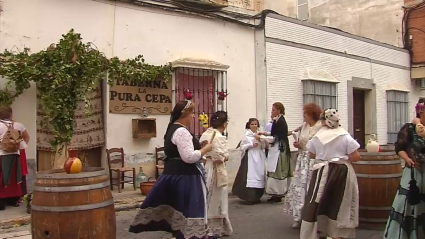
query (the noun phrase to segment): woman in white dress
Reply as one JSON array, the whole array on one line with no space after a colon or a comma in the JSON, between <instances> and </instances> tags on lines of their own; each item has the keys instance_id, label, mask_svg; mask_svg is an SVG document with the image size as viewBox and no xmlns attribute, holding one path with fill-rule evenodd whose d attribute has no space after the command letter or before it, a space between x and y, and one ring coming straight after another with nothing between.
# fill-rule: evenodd
<instances>
[{"instance_id":1,"label":"woman in white dress","mask_svg":"<svg viewBox=\"0 0 425 239\"><path fill-rule=\"evenodd\" d=\"M206 130L202 135L200 139L201 142L206 143L212 141L213 150L206 154L206 163L205 167L206 173L206 182L208 194L207 198L208 214L207 212L208 222L208 238L211 239L231 235L233 231L228 215L228 182L227 171L225 163L228 159L229 155L227 138L223 135L228 123L228 114L224 111L216 111L211 117L210 123L211 127Z\"/></svg>"},{"instance_id":2,"label":"woman in white dress","mask_svg":"<svg viewBox=\"0 0 425 239\"><path fill-rule=\"evenodd\" d=\"M310 103L304 106L304 123L300 128L298 135L298 140L294 142L294 147L298 148L298 155L294 174L294 178L288 191L288 193L285 199L284 212L292 215L295 223L291 226L295 229L300 228L301 224L302 209L304 205L304 201L311 175L312 164L315 163L309 157L306 146L308 142L319 130L322 126L319 119L322 111L318 104Z\"/></svg>"},{"instance_id":3,"label":"woman in white dress","mask_svg":"<svg viewBox=\"0 0 425 239\"><path fill-rule=\"evenodd\" d=\"M260 202L260 200L264 193L265 189L265 166L266 160L265 149L268 148L268 143L259 141L256 137L258 132L259 122L256 118L250 118L246 125L246 132L239 146L243 153L241 163L233 186L232 193L237 196L248 204L252 205Z\"/></svg>"},{"instance_id":4,"label":"woman in white dress","mask_svg":"<svg viewBox=\"0 0 425 239\"><path fill-rule=\"evenodd\" d=\"M360 160L360 156L357 150L360 146L345 129L341 128L339 124L339 115L335 109L328 109L321 115L322 127L316 134L307 144L310 158L315 159L313 170L303 210L300 234L300 239L317 239L320 232L324 236L319 238L333 237L333 239L350 238L355 238L355 229L358 225L358 213L359 209L358 192L358 187L356 175L351 163Z\"/></svg>"}]
</instances>

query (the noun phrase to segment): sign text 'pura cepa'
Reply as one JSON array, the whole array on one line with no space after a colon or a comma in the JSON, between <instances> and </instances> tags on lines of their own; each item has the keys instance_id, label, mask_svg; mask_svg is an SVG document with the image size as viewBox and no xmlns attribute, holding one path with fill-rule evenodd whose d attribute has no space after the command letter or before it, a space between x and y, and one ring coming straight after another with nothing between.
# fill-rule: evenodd
<instances>
[{"instance_id":1,"label":"sign text 'pura cepa'","mask_svg":"<svg viewBox=\"0 0 425 239\"><path fill-rule=\"evenodd\" d=\"M171 82L166 82L162 80L138 82L123 80L114 81L114 85L110 87L109 98L109 109L110 113L133 114L140 114L145 107L147 111L151 115L160 114L170 114L172 106L172 91Z\"/></svg>"}]
</instances>

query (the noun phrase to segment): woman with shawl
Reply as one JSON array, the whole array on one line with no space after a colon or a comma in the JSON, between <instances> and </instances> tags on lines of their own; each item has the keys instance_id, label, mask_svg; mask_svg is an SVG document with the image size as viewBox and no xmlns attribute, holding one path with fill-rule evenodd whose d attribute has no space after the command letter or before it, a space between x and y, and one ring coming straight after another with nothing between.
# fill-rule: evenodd
<instances>
[{"instance_id":1,"label":"woman with shawl","mask_svg":"<svg viewBox=\"0 0 425 239\"><path fill-rule=\"evenodd\" d=\"M284 211L292 215L295 223L291 226L295 229L300 228L302 211L310 180L312 169L312 165L315 161L310 159L306 146L308 142L318 131L322 126L321 122L319 119L322 111L320 107L312 102L304 106L304 123L298 131L298 139L294 143L294 147L298 148L298 153L294 175L289 191L285 199L284 207Z\"/></svg>"},{"instance_id":2,"label":"woman with shawl","mask_svg":"<svg viewBox=\"0 0 425 239\"><path fill-rule=\"evenodd\" d=\"M130 226L129 231L133 233L138 233L148 231L166 231L172 233L176 239L205 239L207 236L207 211L206 198L207 194L205 182L205 171L200 158L212 150L212 146L209 142L202 148L199 141L189 132L188 128L194 120L194 104L190 101L180 101L175 106L171 115L171 119L166 131L164 138L164 150L165 154L163 174L158 179L144 201Z\"/></svg>"},{"instance_id":3,"label":"woman with shawl","mask_svg":"<svg viewBox=\"0 0 425 239\"><path fill-rule=\"evenodd\" d=\"M256 140L266 140L271 144L267 157L267 184L266 193L273 196L267 200L269 202L274 202L279 203L286 194L291 182L291 178L293 177L293 166L290 159L290 152L288 136L288 126L284 117L285 113L285 109L282 103L278 102L273 104L271 114L273 121L271 132L262 132L263 136L257 135Z\"/></svg>"},{"instance_id":4,"label":"woman with shawl","mask_svg":"<svg viewBox=\"0 0 425 239\"><path fill-rule=\"evenodd\" d=\"M355 229L358 225L358 210L359 210L357 178L351 163L359 160L360 156L357 150L360 146L351 136L347 131L340 127L339 120L339 116L336 109L327 109L321 117L322 123L322 127L307 144L306 148L309 152L310 158L315 159L312 175L303 210L300 234L300 239L317 239L321 232L323 238L330 237L334 239L347 238L355 238Z\"/></svg>"},{"instance_id":5,"label":"woman with shawl","mask_svg":"<svg viewBox=\"0 0 425 239\"><path fill-rule=\"evenodd\" d=\"M406 166L404 169L399 188L393 203L391 212L387 224L384 235L384 239L425 239L425 179L424 175L425 169L425 129L423 125L425 122L425 104L420 102L416 106L416 111L419 122L415 124L411 123L406 123L400 130L398 134L397 140L394 145L396 153L405 161Z\"/></svg>"}]
</instances>

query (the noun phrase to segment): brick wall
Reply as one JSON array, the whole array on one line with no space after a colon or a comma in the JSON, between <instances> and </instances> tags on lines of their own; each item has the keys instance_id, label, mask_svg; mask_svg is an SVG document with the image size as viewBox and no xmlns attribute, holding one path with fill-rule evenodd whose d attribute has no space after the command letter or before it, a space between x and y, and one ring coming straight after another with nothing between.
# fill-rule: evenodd
<instances>
[{"instance_id":1,"label":"brick wall","mask_svg":"<svg viewBox=\"0 0 425 239\"><path fill-rule=\"evenodd\" d=\"M425 63L425 6L421 8L412 12L409 17L409 22L408 26L409 30L409 35L413 36L411 41L412 47L412 58L413 63Z\"/></svg>"}]
</instances>

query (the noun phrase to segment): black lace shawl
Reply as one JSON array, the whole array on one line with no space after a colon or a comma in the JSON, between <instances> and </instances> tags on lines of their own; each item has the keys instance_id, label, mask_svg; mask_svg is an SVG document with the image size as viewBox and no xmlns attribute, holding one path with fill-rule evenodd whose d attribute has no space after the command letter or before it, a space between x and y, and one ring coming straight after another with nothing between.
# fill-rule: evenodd
<instances>
[{"instance_id":1,"label":"black lace shawl","mask_svg":"<svg viewBox=\"0 0 425 239\"><path fill-rule=\"evenodd\" d=\"M395 150L397 154L401 151L405 151L412 160L419 166L425 163L425 139L419 136L416 132L416 125L412 123L406 123L400 130L397 137L397 141L395 143Z\"/></svg>"}]
</instances>

